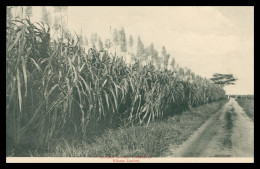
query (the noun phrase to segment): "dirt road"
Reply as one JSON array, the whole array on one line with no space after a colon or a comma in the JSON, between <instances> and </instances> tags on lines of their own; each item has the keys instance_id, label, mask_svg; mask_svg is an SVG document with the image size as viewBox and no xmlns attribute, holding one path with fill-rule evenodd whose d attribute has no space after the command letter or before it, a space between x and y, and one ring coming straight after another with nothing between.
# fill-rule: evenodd
<instances>
[{"instance_id":1,"label":"dirt road","mask_svg":"<svg viewBox=\"0 0 260 169\"><path fill-rule=\"evenodd\" d=\"M224 106L205 123L186 141L178 147L170 147L169 157L254 157L254 122L247 116L243 110L232 97Z\"/></svg>"}]
</instances>

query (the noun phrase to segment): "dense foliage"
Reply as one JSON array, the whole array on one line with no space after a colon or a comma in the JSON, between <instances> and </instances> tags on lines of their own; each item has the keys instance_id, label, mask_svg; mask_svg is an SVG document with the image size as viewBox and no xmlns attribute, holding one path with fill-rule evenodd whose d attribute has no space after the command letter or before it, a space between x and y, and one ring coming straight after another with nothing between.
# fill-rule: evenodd
<instances>
[{"instance_id":1,"label":"dense foliage","mask_svg":"<svg viewBox=\"0 0 260 169\"><path fill-rule=\"evenodd\" d=\"M6 103L7 138L15 144L24 143L42 145L54 138L61 138L68 135L77 137L85 138L98 127L105 128L142 124L147 124L156 119L161 119L173 114L181 112L188 109L192 106L196 106L225 98L225 91L220 87L203 78L196 76L193 81L180 80L173 71L165 69L156 69L152 63L142 66L138 60L132 65L127 65L122 57L110 54L104 50L100 51L91 48L87 51L81 46L77 38L67 35L59 39L52 39L49 34L50 30L49 25L42 23L31 23L29 19L14 21L8 23L6 39Z\"/></svg>"}]
</instances>

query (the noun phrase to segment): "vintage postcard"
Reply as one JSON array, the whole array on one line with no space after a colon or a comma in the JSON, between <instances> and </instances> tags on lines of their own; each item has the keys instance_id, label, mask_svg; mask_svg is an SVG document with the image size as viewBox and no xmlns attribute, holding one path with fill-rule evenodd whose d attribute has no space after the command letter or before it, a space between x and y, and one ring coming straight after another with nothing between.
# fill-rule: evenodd
<instances>
[{"instance_id":1,"label":"vintage postcard","mask_svg":"<svg viewBox=\"0 0 260 169\"><path fill-rule=\"evenodd\" d=\"M249 6L7 6L6 25L6 163L38 162L87 163L91 162L110 163L180 163L221 163L225 162L254 163L254 6Z\"/></svg>"}]
</instances>

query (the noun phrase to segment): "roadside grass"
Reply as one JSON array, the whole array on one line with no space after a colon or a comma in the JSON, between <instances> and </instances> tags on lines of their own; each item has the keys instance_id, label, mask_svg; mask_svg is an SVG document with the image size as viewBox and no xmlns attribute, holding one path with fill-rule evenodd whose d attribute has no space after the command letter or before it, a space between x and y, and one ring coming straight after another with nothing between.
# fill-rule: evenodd
<instances>
[{"instance_id":1,"label":"roadside grass","mask_svg":"<svg viewBox=\"0 0 260 169\"><path fill-rule=\"evenodd\" d=\"M125 128L111 129L106 131L103 135L96 137L92 143L84 142L70 141L70 142L64 139L50 146L47 152L43 153L36 152L30 152L30 156L41 156L64 157L161 157L165 155L170 145L180 145L195 131L213 114L217 112L228 100L222 100L220 101L211 103L191 109L190 111L186 111L180 114L172 116L165 120L157 121L153 122L148 125L142 125Z\"/></svg>"},{"instance_id":2,"label":"roadside grass","mask_svg":"<svg viewBox=\"0 0 260 169\"><path fill-rule=\"evenodd\" d=\"M236 100L240 106L244 109L245 113L254 121L254 100L244 99L236 99Z\"/></svg>"},{"instance_id":3,"label":"roadside grass","mask_svg":"<svg viewBox=\"0 0 260 169\"><path fill-rule=\"evenodd\" d=\"M232 112L234 112L234 108L233 108L229 111L225 112L225 123L223 127L224 127L225 132L225 136L223 140L222 139L223 147L231 149L232 147L232 142L231 138L234 124L233 123L234 119L236 115L236 114Z\"/></svg>"}]
</instances>

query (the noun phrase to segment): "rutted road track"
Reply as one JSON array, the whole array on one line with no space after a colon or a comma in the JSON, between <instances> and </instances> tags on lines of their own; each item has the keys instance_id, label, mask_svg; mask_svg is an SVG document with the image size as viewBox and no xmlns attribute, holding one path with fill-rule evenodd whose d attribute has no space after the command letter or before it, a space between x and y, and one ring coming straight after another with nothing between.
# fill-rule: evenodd
<instances>
[{"instance_id":1,"label":"rutted road track","mask_svg":"<svg viewBox=\"0 0 260 169\"><path fill-rule=\"evenodd\" d=\"M247 116L243 110L232 97L228 103L227 103L205 123L187 140L183 144L178 147L170 147L170 150L168 154L169 157L254 157L254 122Z\"/></svg>"}]
</instances>

